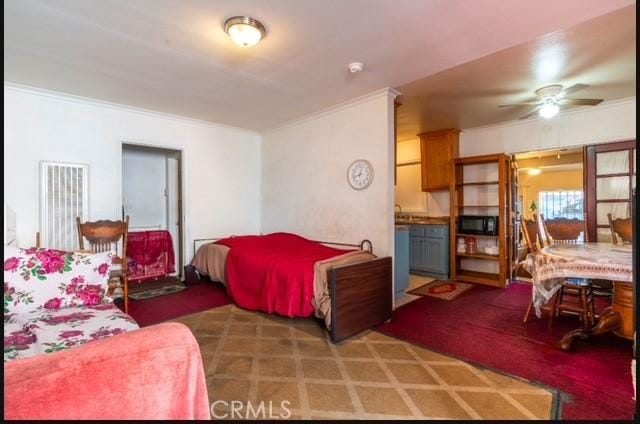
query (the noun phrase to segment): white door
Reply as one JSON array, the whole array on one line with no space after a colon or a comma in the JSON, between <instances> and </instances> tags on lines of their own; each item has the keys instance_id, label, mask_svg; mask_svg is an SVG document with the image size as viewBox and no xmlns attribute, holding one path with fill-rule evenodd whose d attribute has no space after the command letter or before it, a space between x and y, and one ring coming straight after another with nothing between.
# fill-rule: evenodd
<instances>
[{"instance_id":1,"label":"white door","mask_svg":"<svg viewBox=\"0 0 640 424\"><path fill-rule=\"evenodd\" d=\"M123 198L124 214L130 216L130 231L141 231L167 228L167 209L166 186L167 178L166 153L159 151L154 151L149 149L123 148Z\"/></svg>"}]
</instances>

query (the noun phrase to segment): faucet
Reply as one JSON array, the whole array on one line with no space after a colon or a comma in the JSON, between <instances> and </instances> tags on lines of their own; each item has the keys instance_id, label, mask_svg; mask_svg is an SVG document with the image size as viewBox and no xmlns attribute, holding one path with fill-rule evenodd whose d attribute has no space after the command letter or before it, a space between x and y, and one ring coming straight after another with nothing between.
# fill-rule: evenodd
<instances>
[{"instance_id":1,"label":"faucet","mask_svg":"<svg viewBox=\"0 0 640 424\"><path fill-rule=\"evenodd\" d=\"M401 214L402 213L402 209L401 205L397 204L395 204L394 207L394 212L396 208L400 210L397 211Z\"/></svg>"}]
</instances>

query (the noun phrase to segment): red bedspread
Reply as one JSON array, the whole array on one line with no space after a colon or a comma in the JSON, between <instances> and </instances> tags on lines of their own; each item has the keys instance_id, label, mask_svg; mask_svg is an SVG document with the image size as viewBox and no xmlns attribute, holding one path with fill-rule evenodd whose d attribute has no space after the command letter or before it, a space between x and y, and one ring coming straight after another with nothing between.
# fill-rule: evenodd
<instances>
[{"instance_id":1,"label":"red bedspread","mask_svg":"<svg viewBox=\"0 0 640 424\"><path fill-rule=\"evenodd\" d=\"M346 251L325 246L293 234L283 233L275 233L262 236L242 236L223 239L216 242L230 248L227 258L226 266L227 288L230 296L238 306L250 310L258 310L290 317L310 317L314 312L313 300L314 292L314 266L316 262L334 257L346 253Z\"/></svg>"}]
</instances>

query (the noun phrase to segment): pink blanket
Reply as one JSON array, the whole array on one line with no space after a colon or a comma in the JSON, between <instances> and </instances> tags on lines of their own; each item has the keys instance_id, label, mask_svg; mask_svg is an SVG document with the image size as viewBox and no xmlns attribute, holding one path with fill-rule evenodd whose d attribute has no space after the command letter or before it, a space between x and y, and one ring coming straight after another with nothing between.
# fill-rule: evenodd
<instances>
[{"instance_id":1,"label":"pink blanket","mask_svg":"<svg viewBox=\"0 0 640 424\"><path fill-rule=\"evenodd\" d=\"M106 420L129 419L210 419L209 405L206 382L199 347L191 332L186 326L176 323L165 323L129 332L64 351L11 361L4 366L4 419L41 419L54 420L101 419Z\"/></svg>"}]
</instances>

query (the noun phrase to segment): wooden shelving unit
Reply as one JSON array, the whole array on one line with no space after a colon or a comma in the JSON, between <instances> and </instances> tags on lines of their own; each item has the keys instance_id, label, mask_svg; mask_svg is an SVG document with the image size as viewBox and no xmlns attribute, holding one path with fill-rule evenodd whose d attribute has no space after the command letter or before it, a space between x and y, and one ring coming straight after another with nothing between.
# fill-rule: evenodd
<instances>
[{"instance_id":1,"label":"wooden shelving unit","mask_svg":"<svg viewBox=\"0 0 640 424\"><path fill-rule=\"evenodd\" d=\"M511 233L510 218L511 212L510 189L511 169L510 156L502 154L460 158L452 160L450 181L451 199L450 243L451 255L451 279L499 287L505 287L510 277ZM458 218L462 215L485 215L498 216L498 236L458 234ZM475 236L479 244L495 243L498 247L499 255L485 254L480 248L477 253L457 253L457 238Z\"/></svg>"}]
</instances>

